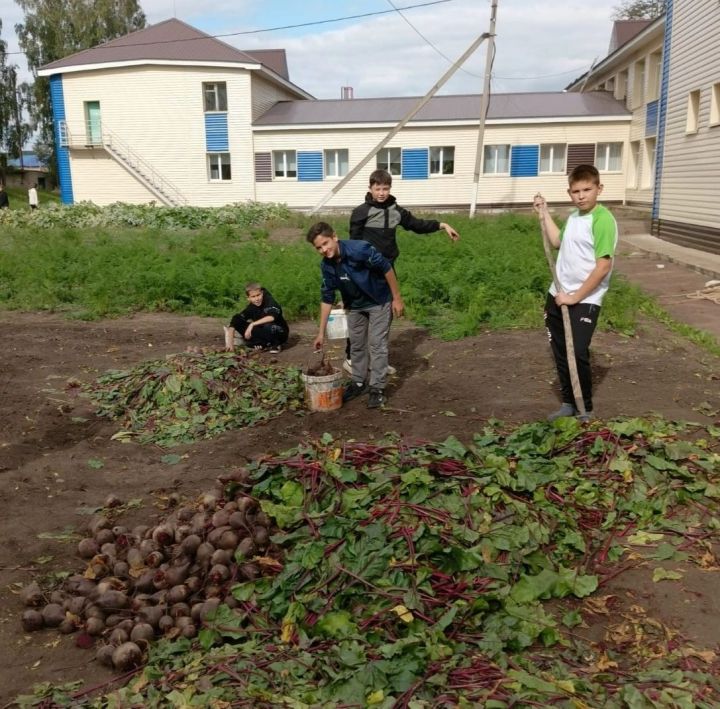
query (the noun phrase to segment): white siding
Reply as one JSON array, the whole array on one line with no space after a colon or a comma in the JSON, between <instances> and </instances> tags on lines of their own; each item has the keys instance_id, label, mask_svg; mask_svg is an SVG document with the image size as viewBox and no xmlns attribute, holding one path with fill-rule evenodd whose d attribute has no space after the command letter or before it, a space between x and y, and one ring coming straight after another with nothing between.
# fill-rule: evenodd
<instances>
[{"instance_id":1,"label":"white siding","mask_svg":"<svg viewBox=\"0 0 720 709\"><path fill-rule=\"evenodd\" d=\"M66 118L71 132L84 133L84 102L99 101L103 127L110 130L138 153L162 175L171 181L193 205L216 206L252 198L254 193L249 72L242 70L155 66L64 74L63 83ZM74 196L76 201L88 200L101 204L117 201L148 201L156 198L134 180L100 148L91 151L71 150L70 154ZM210 183L207 174L202 82L227 82L229 144L232 163L232 181Z\"/></svg>"},{"instance_id":2,"label":"white siding","mask_svg":"<svg viewBox=\"0 0 720 709\"><path fill-rule=\"evenodd\" d=\"M398 176L393 179L393 193L401 204L411 206L467 206L473 198L473 177L477 144L477 125L464 127L407 127L393 139L388 147L427 148L434 146L455 146L455 174L420 180L404 180ZM543 143L623 142L625 163L627 159L627 121L617 122L590 122L578 124L488 125L485 134L485 144L537 145ZM255 135L255 151L270 152L274 150L304 150L321 151L328 148L348 148L351 169L384 137L387 131L378 129L279 130L275 131L257 131ZM541 191L549 201L567 201L567 177L563 174L532 177L480 176L477 201L479 206L504 203L528 204L536 192ZM336 183L335 179L312 182L276 179L271 182L256 183L257 200L284 202L293 207L304 208L314 206ZM369 174L377 167L374 157L358 175L327 203L328 208L350 208L360 203L367 189ZM607 200L624 200L625 172L602 175L605 188L603 198Z\"/></svg>"},{"instance_id":3,"label":"white siding","mask_svg":"<svg viewBox=\"0 0 720 709\"><path fill-rule=\"evenodd\" d=\"M675 0L674 5L670 56L672 62L670 75L659 215L661 220L716 227L720 225L720 125L710 126L711 86L720 81L720 52L718 48L718 37L720 33L720 3L694 0ZM700 90L698 130L692 134L686 134L688 95L694 90Z\"/></svg>"},{"instance_id":4,"label":"white siding","mask_svg":"<svg viewBox=\"0 0 720 709\"><path fill-rule=\"evenodd\" d=\"M646 130L645 119L647 102L657 99L658 76L656 68L659 61L658 54L662 52L662 36L650 38L640 46L608 67L593 74L584 87L585 91L604 90L609 81L613 85L615 97L625 102L626 106L633 114L629 129L628 141L632 142L639 141L641 146L640 159L637 171L633 171L629 162L629 145L626 152L625 159L627 179L625 195L626 202L651 206L653 198L654 172L646 158ZM641 88L638 83L640 65L644 67L644 80Z\"/></svg>"},{"instance_id":5,"label":"white siding","mask_svg":"<svg viewBox=\"0 0 720 709\"><path fill-rule=\"evenodd\" d=\"M288 90L265 79L256 73L252 73L251 78L252 102L252 121L254 121L279 101L286 100L296 100L297 96Z\"/></svg>"}]
</instances>

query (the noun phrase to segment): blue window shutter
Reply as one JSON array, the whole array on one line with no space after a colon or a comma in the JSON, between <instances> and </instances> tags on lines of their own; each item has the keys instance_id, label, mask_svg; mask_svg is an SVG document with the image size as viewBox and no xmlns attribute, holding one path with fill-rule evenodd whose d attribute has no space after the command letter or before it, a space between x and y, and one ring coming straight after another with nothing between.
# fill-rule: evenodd
<instances>
[{"instance_id":1,"label":"blue window shutter","mask_svg":"<svg viewBox=\"0 0 720 709\"><path fill-rule=\"evenodd\" d=\"M72 204L74 199L69 154L68 148L61 146L60 133L60 122L65 120L64 94L61 74L57 74L50 77L50 91L53 115L58 174L60 185L60 196L63 204Z\"/></svg>"},{"instance_id":2,"label":"blue window shutter","mask_svg":"<svg viewBox=\"0 0 720 709\"><path fill-rule=\"evenodd\" d=\"M323 157L321 151L314 152L297 152L297 169L298 181L321 181L323 178Z\"/></svg>"},{"instance_id":3,"label":"blue window shutter","mask_svg":"<svg viewBox=\"0 0 720 709\"><path fill-rule=\"evenodd\" d=\"M426 147L419 149L403 149L401 155L401 163L402 179L428 179L428 173L429 151Z\"/></svg>"},{"instance_id":4,"label":"blue window shutter","mask_svg":"<svg viewBox=\"0 0 720 709\"><path fill-rule=\"evenodd\" d=\"M645 137L651 137L656 136L658 125L658 111L659 103L657 100L648 103L646 107Z\"/></svg>"},{"instance_id":5,"label":"blue window shutter","mask_svg":"<svg viewBox=\"0 0 720 709\"><path fill-rule=\"evenodd\" d=\"M205 120L206 146L206 152L229 152L228 124L226 113L205 113Z\"/></svg>"},{"instance_id":6,"label":"blue window shutter","mask_svg":"<svg viewBox=\"0 0 720 709\"><path fill-rule=\"evenodd\" d=\"M518 145L511 148L511 169L510 173L511 177L531 177L538 176L539 166L539 145Z\"/></svg>"}]
</instances>

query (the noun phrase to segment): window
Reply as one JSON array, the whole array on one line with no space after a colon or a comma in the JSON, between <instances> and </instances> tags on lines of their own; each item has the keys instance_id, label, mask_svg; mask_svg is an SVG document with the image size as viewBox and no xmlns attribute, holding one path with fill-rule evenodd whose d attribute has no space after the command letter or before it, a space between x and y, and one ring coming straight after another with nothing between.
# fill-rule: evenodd
<instances>
[{"instance_id":1,"label":"window","mask_svg":"<svg viewBox=\"0 0 720 709\"><path fill-rule=\"evenodd\" d=\"M231 180L231 162L229 153L209 153L207 157L208 161L208 173L210 181L227 181Z\"/></svg>"},{"instance_id":2,"label":"window","mask_svg":"<svg viewBox=\"0 0 720 709\"><path fill-rule=\"evenodd\" d=\"M510 171L509 159L510 155L510 145L484 145L483 174L508 174Z\"/></svg>"},{"instance_id":3,"label":"window","mask_svg":"<svg viewBox=\"0 0 720 709\"><path fill-rule=\"evenodd\" d=\"M401 148L384 148L377 153L376 166L379 169L385 169L392 175L401 175Z\"/></svg>"},{"instance_id":4,"label":"window","mask_svg":"<svg viewBox=\"0 0 720 709\"><path fill-rule=\"evenodd\" d=\"M540 164L539 173L560 173L564 174L566 171L566 144L542 144L540 152Z\"/></svg>"},{"instance_id":5,"label":"window","mask_svg":"<svg viewBox=\"0 0 720 709\"><path fill-rule=\"evenodd\" d=\"M225 82L216 82L212 83L203 83L204 105L205 112L223 111L227 111L227 94Z\"/></svg>"},{"instance_id":6,"label":"window","mask_svg":"<svg viewBox=\"0 0 720 709\"><path fill-rule=\"evenodd\" d=\"M595 165L600 172L618 172L622 170L622 143L598 143L596 147Z\"/></svg>"},{"instance_id":7,"label":"window","mask_svg":"<svg viewBox=\"0 0 720 709\"><path fill-rule=\"evenodd\" d=\"M711 94L710 126L720 125L720 83L715 83L712 87Z\"/></svg>"},{"instance_id":8,"label":"window","mask_svg":"<svg viewBox=\"0 0 720 709\"><path fill-rule=\"evenodd\" d=\"M648 57L648 71L647 94L648 101L652 101L658 99L660 95L661 72L662 62L662 56L661 52L655 52Z\"/></svg>"},{"instance_id":9,"label":"window","mask_svg":"<svg viewBox=\"0 0 720 709\"><path fill-rule=\"evenodd\" d=\"M654 181L656 154L656 138L649 138L644 140L645 146L641 187L645 189L652 188Z\"/></svg>"},{"instance_id":10,"label":"window","mask_svg":"<svg viewBox=\"0 0 720 709\"><path fill-rule=\"evenodd\" d=\"M442 147L431 147L429 154L429 171L430 175L450 175L454 174L454 146L446 146Z\"/></svg>"},{"instance_id":11,"label":"window","mask_svg":"<svg viewBox=\"0 0 720 709\"><path fill-rule=\"evenodd\" d=\"M632 104L635 109L643 105L645 98L645 60L637 61L634 66L633 79Z\"/></svg>"},{"instance_id":12,"label":"window","mask_svg":"<svg viewBox=\"0 0 720 709\"><path fill-rule=\"evenodd\" d=\"M630 144L630 169L628 174L627 185L630 188L635 189L638 187L640 170L640 141L632 141Z\"/></svg>"},{"instance_id":13,"label":"window","mask_svg":"<svg viewBox=\"0 0 720 709\"><path fill-rule=\"evenodd\" d=\"M686 133L695 133L698 131L699 121L700 97L700 90L691 91L688 97L686 127Z\"/></svg>"},{"instance_id":14,"label":"window","mask_svg":"<svg viewBox=\"0 0 720 709\"><path fill-rule=\"evenodd\" d=\"M345 176L348 172L349 154L347 149L332 149L324 151L325 178L337 178Z\"/></svg>"},{"instance_id":15,"label":"window","mask_svg":"<svg viewBox=\"0 0 720 709\"><path fill-rule=\"evenodd\" d=\"M293 178L297 177L296 151L273 151L273 170L274 178L278 179Z\"/></svg>"}]
</instances>

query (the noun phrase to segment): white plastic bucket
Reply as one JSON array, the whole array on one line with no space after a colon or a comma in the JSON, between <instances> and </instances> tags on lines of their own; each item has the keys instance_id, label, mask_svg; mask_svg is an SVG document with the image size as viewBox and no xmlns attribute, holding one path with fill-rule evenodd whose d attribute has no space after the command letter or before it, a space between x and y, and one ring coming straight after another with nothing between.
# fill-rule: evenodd
<instances>
[{"instance_id":1,"label":"white plastic bucket","mask_svg":"<svg viewBox=\"0 0 720 709\"><path fill-rule=\"evenodd\" d=\"M347 315L344 309L333 309L330 313L327 324L326 333L328 339L346 339L348 335Z\"/></svg>"},{"instance_id":2,"label":"white plastic bucket","mask_svg":"<svg viewBox=\"0 0 720 709\"><path fill-rule=\"evenodd\" d=\"M342 370L336 370L333 374L320 376L314 376L301 373L301 377L305 385L306 400L308 407L311 411L330 411L338 409L342 406L343 382L344 376Z\"/></svg>"}]
</instances>

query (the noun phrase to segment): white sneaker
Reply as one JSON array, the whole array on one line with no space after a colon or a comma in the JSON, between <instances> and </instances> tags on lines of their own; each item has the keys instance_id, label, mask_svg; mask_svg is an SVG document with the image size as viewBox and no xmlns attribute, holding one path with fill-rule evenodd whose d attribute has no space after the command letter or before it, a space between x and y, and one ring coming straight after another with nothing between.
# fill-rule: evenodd
<instances>
[{"instance_id":1,"label":"white sneaker","mask_svg":"<svg viewBox=\"0 0 720 709\"><path fill-rule=\"evenodd\" d=\"M351 359L345 359L342 366L347 373L352 374L352 363ZM396 368L389 364L386 371L388 376L393 376L397 374Z\"/></svg>"}]
</instances>

